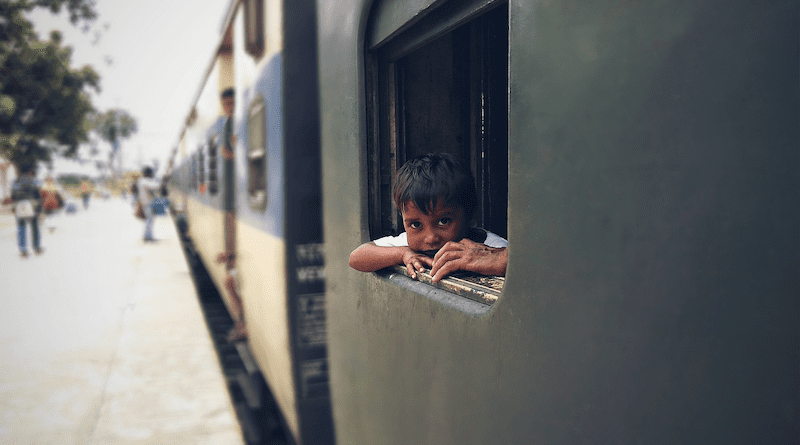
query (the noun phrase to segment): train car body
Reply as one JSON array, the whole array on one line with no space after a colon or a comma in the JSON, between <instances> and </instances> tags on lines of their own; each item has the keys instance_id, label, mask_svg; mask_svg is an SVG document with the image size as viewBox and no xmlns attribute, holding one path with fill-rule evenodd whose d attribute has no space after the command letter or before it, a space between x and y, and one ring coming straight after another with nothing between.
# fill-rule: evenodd
<instances>
[{"instance_id":1,"label":"train car body","mask_svg":"<svg viewBox=\"0 0 800 445\"><path fill-rule=\"evenodd\" d=\"M233 1L224 25L222 36L180 136L172 182L172 200L186 224L188 237L232 315L238 310L228 282L234 279L242 302L247 334L246 344L284 417L286 429L297 443L333 443L328 389L324 321L324 284L322 274L321 188L318 131L315 14L310 2L258 1ZM235 157L227 167L223 153L226 121L220 101L220 93L229 88L236 90L232 129ZM230 253L235 254L235 274L221 256ZM231 228L226 221L228 211L233 215ZM286 108L287 103L304 104L300 107Z\"/></svg>"},{"instance_id":2,"label":"train car body","mask_svg":"<svg viewBox=\"0 0 800 445\"><path fill-rule=\"evenodd\" d=\"M798 436L798 265L798 3L785 1L671 0L648 2L433 0L318 0L318 19L330 373L337 444L796 443ZM348 254L361 243L386 234L395 216L383 209L392 170L414 151L449 151L447 138L463 140L462 135L478 142L465 143L465 158L496 187L479 185L492 201L507 199L508 263L504 286L493 306L393 273L360 273L348 267ZM507 151L506 178L482 164L481 143ZM471 95L460 119L450 119L425 100L458 101L462 90ZM485 213L484 223L495 224L502 212ZM499 105L491 109L483 101L494 97ZM487 126L502 129L485 139ZM408 127L427 132L423 139ZM440 126L447 137L436 139Z\"/></svg>"}]
</instances>

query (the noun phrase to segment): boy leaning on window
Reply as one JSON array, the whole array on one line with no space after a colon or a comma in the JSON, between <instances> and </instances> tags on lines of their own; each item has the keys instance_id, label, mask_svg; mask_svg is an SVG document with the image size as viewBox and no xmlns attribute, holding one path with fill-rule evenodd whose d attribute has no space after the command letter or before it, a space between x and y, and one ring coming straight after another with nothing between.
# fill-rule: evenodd
<instances>
[{"instance_id":1,"label":"boy leaning on window","mask_svg":"<svg viewBox=\"0 0 800 445\"><path fill-rule=\"evenodd\" d=\"M410 276L414 278L428 267L435 283L454 271L460 270L492 275L505 276L507 264L507 241L498 235L472 225L477 198L474 180L470 171L450 155L445 153L424 155L411 160L398 170L392 192L394 203L401 212L405 231L397 236L387 236L361 245L350 254L349 265L355 269L364 272L370 272L394 265L405 265Z\"/></svg>"}]
</instances>

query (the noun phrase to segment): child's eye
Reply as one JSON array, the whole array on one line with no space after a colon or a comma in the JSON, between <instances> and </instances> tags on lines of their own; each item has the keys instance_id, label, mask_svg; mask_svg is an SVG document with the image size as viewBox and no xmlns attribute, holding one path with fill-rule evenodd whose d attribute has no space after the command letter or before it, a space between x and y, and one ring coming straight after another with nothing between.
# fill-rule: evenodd
<instances>
[{"instance_id":1,"label":"child's eye","mask_svg":"<svg viewBox=\"0 0 800 445\"><path fill-rule=\"evenodd\" d=\"M409 226L414 229L418 229L421 228L421 223L417 221L409 223Z\"/></svg>"},{"instance_id":2,"label":"child's eye","mask_svg":"<svg viewBox=\"0 0 800 445\"><path fill-rule=\"evenodd\" d=\"M452 219L448 217L445 217L438 220L437 223L440 226L444 226L451 222Z\"/></svg>"}]
</instances>

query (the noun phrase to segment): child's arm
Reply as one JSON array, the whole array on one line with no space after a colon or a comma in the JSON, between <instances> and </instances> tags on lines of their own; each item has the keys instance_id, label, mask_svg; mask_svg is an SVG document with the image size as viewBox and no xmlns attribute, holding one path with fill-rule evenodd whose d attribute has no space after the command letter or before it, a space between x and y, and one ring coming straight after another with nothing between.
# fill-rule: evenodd
<instances>
[{"instance_id":1,"label":"child's arm","mask_svg":"<svg viewBox=\"0 0 800 445\"><path fill-rule=\"evenodd\" d=\"M405 265L412 278L416 278L416 271L423 272L425 267L433 265L433 260L429 257L423 254L415 252L408 247L384 247L375 245L372 241L358 247L350 254L349 261L349 265L355 269L364 272L371 272L395 265Z\"/></svg>"},{"instance_id":2,"label":"child's arm","mask_svg":"<svg viewBox=\"0 0 800 445\"><path fill-rule=\"evenodd\" d=\"M458 242L447 242L434 257L430 273L435 283L449 274L459 270L469 271L486 275L505 276L508 261L507 248L494 248L465 238Z\"/></svg>"}]
</instances>

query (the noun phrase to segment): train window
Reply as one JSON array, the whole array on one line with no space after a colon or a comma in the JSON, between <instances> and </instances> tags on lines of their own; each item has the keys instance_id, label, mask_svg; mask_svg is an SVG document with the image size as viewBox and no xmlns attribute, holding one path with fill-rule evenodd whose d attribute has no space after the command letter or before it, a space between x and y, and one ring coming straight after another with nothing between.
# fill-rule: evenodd
<instances>
[{"instance_id":1,"label":"train window","mask_svg":"<svg viewBox=\"0 0 800 445\"><path fill-rule=\"evenodd\" d=\"M190 158L190 178L189 186L191 190L197 190L198 186L197 175L197 168L196 164L197 164L196 156L192 155Z\"/></svg>"},{"instance_id":2,"label":"train window","mask_svg":"<svg viewBox=\"0 0 800 445\"><path fill-rule=\"evenodd\" d=\"M206 189L205 174L205 160L204 151L202 146L199 146L197 154L197 161L198 183L198 189L201 193L205 193Z\"/></svg>"},{"instance_id":3,"label":"train window","mask_svg":"<svg viewBox=\"0 0 800 445\"><path fill-rule=\"evenodd\" d=\"M267 187L266 176L267 167L266 162L266 130L267 126L265 105L262 98L258 97L251 105L248 114L248 141L247 145L248 181L248 195L251 208L258 210L264 210L266 207L266 189Z\"/></svg>"},{"instance_id":4,"label":"train window","mask_svg":"<svg viewBox=\"0 0 800 445\"><path fill-rule=\"evenodd\" d=\"M218 146L217 142L218 136L212 136L208 142L208 190L210 194L215 195L218 191Z\"/></svg>"},{"instance_id":5,"label":"train window","mask_svg":"<svg viewBox=\"0 0 800 445\"><path fill-rule=\"evenodd\" d=\"M402 219L393 207L390 193L394 172L407 160L424 153L448 152L471 167L476 180L478 196L475 224L507 238L508 150L507 143L508 121L508 4L502 1L469 0L464 2L447 2L408 27L397 27L401 32L386 32L387 37L378 42L375 36L384 30L368 30L367 73L368 102L369 190L370 228L372 238L402 232ZM384 27L386 20L373 16L370 26Z\"/></svg>"},{"instance_id":6,"label":"train window","mask_svg":"<svg viewBox=\"0 0 800 445\"><path fill-rule=\"evenodd\" d=\"M256 58L260 58L264 50L264 13L263 0L244 0L245 37L246 49L247 53Z\"/></svg>"}]
</instances>

